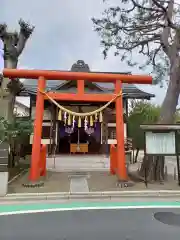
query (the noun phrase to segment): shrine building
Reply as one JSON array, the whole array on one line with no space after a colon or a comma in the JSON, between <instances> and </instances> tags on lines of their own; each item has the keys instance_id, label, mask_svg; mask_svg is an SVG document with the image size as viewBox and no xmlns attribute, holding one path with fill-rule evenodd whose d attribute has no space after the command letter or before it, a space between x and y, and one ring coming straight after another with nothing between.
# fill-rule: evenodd
<instances>
[{"instance_id":1,"label":"shrine building","mask_svg":"<svg viewBox=\"0 0 180 240\"><path fill-rule=\"evenodd\" d=\"M42 138L41 142L48 145L48 154L64 154L77 153L100 154L109 150L104 148L105 145L110 147L110 144L116 144L116 118L115 103L113 102L104 110L102 115L103 119L102 121L95 121L95 119L87 119L86 124L83 118L76 121L68 118L67 112L61 113L58 107L50 101L46 99L44 105L44 113L42 129ZM128 126L126 121L128 114L128 100L133 99L144 99L149 100L155 95L144 92L132 84L123 84L122 90L123 94L124 124L124 137L128 138ZM57 103L73 112L82 113L87 113L95 110L106 104L106 100L104 103L99 101L89 102L79 102L71 101L71 99L67 99L66 101L57 101ZM46 91L48 94L48 91L62 93L77 93L77 81L49 81L48 79L46 86ZM114 92L114 83L98 83L90 82L85 80L84 90L86 94L91 93L106 94ZM34 121L35 115L37 87L37 80L34 85L30 83L31 84L24 83L24 89L21 93L21 96L30 96L30 116ZM81 60L79 60L71 67L71 71L76 72L90 72L90 67ZM33 134L30 138L30 142L32 145ZM117 74L132 74L123 72Z\"/></svg>"}]
</instances>

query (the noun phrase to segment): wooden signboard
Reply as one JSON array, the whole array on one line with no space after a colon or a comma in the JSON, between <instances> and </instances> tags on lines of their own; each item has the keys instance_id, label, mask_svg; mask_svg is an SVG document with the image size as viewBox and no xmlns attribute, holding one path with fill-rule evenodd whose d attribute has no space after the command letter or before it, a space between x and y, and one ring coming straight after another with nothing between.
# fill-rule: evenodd
<instances>
[{"instance_id":1,"label":"wooden signboard","mask_svg":"<svg viewBox=\"0 0 180 240\"><path fill-rule=\"evenodd\" d=\"M176 156L177 162L178 180L178 184L180 187L180 169L179 156L179 152L177 140L177 136L178 132L180 129L180 125L178 124L169 125L157 124L152 124L148 125L143 125L139 126L144 130L145 141L145 145L144 149L145 157L149 155L156 156ZM145 166L145 183L147 187L147 170ZM163 158L159 158L160 160Z\"/></svg>"},{"instance_id":2,"label":"wooden signboard","mask_svg":"<svg viewBox=\"0 0 180 240\"><path fill-rule=\"evenodd\" d=\"M152 132L148 131L145 135L146 149L146 154L153 155L175 155L176 153L175 133L174 131L168 132Z\"/></svg>"}]
</instances>

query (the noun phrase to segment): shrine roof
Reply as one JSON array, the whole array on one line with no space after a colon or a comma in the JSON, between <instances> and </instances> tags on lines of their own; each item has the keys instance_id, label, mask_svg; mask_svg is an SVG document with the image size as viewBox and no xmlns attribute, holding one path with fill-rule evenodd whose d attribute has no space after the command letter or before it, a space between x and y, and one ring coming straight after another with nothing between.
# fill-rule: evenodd
<instances>
[{"instance_id":1,"label":"shrine roof","mask_svg":"<svg viewBox=\"0 0 180 240\"><path fill-rule=\"evenodd\" d=\"M48 80L46 85L46 89L47 91L60 92L76 92L76 81L66 81L60 80L62 81L54 80ZM148 93L141 90L133 84L123 84L122 88L123 92L124 93L126 98L143 99L149 99L156 96L154 94ZM110 93L114 92L114 84L112 83L102 83L90 82L86 81L85 84L86 92L91 93ZM21 95L36 95L37 91L37 81L35 80L28 80L28 79L23 82L24 86L24 91L21 92ZM80 60L71 67L71 71L77 72L76 71L87 72L98 73L90 70L88 65L83 62L85 61ZM129 72L118 72L118 74L132 74ZM103 72L106 73L117 74L117 72Z\"/></svg>"},{"instance_id":2,"label":"shrine roof","mask_svg":"<svg viewBox=\"0 0 180 240\"><path fill-rule=\"evenodd\" d=\"M150 93L145 92L136 87L135 85L131 84L123 84L122 88L123 92L126 96L126 98L148 99L149 99L156 96L155 95ZM62 92L70 92L72 91L72 87L71 89L62 89L61 91L61 85L67 84L65 82L60 84L54 83L53 80L52 81L48 81L47 88L46 86L46 91L52 91L57 92L55 91ZM114 86L109 83L91 83L94 85L98 88L99 88L102 93L112 93L114 90ZM37 84L24 84L24 91L20 94L22 95L27 94L32 95L36 95L37 91ZM89 90L88 92L96 93L98 92L94 91Z\"/></svg>"}]
</instances>

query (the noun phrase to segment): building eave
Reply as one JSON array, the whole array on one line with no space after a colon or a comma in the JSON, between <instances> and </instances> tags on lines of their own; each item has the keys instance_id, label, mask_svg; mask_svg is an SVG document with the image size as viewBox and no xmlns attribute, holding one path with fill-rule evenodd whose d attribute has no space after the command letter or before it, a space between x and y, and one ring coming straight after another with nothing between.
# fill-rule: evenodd
<instances>
[{"instance_id":1,"label":"building eave","mask_svg":"<svg viewBox=\"0 0 180 240\"><path fill-rule=\"evenodd\" d=\"M124 94L126 94L126 98L146 99L150 99L152 98L156 96L153 94L147 93L141 90L134 85L132 84L123 84L122 89ZM130 72L106 72L90 71L90 69L88 65L83 60L79 60L74 64L73 64L70 71L79 72L83 72L100 73L113 74L132 75L132 73ZM65 92L65 90L68 94L68 90L64 89L64 86L70 82L72 81L68 80L70 81L65 81L61 80L60 85L57 80L53 82L54 81L51 80L47 81L47 86L46 91L50 91L57 92L55 91L61 92ZM95 89L97 89L97 92L108 93L113 93L114 91L114 84L110 83L99 83L93 82L92 85L94 85ZM36 95L37 91L37 85L31 86L33 85L28 85L27 87L25 84L25 88L24 92L21 92L21 96L23 94ZM90 92L87 93L91 93L91 90ZM63 88L62 90L60 89Z\"/></svg>"}]
</instances>

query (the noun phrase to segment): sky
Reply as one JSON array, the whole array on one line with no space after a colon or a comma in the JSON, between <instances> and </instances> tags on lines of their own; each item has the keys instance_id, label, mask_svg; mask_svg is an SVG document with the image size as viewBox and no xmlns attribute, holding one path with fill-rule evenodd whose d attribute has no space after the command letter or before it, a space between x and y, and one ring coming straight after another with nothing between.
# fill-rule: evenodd
<instances>
[{"instance_id":1,"label":"sky","mask_svg":"<svg viewBox=\"0 0 180 240\"><path fill-rule=\"evenodd\" d=\"M28 41L25 49L19 60L18 68L42 69L65 70L70 70L72 64L79 60L84 60L89 66L92 71L114 71L121 72L129 71L133 74L144 74L149 72L141 72L137 69L128 67L126 64L121 62L119 57L114 57L112 52L109 54L108 59L104 60L101 47L100 46L100 39L96 32L93 31L93 26L91 18L100 16L104 9L107 5L101 0L55 0L51 1L47 0L33 0L29 1L19 0L0 0L1 5L0 10L0 22L6 22L10 30L18 30L18 20L21 18L29 22L35 26L35 29L31 37ZM156 95L156 98L152 101L158 104L161 104L165 95L166 89L158 86L141 86L139 88L148 92ZM111 0L110 2L115 4L119 0Z\"/></svg>"}]
</instances>

